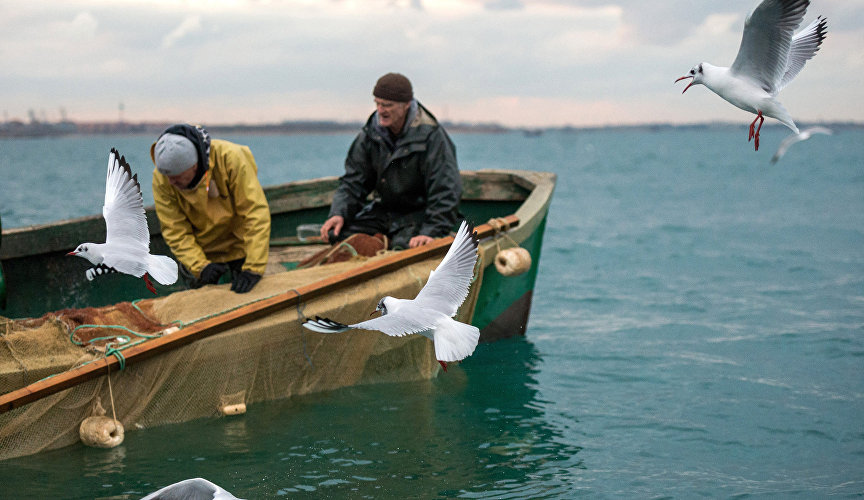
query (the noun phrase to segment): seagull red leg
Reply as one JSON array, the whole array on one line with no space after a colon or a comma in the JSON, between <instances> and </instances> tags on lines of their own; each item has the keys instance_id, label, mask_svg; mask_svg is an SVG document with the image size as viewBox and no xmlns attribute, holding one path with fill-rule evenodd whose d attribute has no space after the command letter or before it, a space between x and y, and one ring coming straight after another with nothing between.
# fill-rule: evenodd
<instances>
[{"instance_id":1,"label":"seagull red leg","mask_svg":"<svg viewBox=\"0 0 864 500\"><path fill-rule=\"evenodd\" d=\"M749 127L749 129L748 142L749 142L754 138L755 134L755 124L756 122L759 118L758 114L751 123Z\"/></svg>"},{"instance_id":2,"label":"seagull red leg","mask_svg":"<svg viewBox=\"0 0 864 500\"><path fill-rule=\"evenodd\" d=\"M157 292L155 288L149 278L148 273L143 274L143 279L148 290L152 292L156 296Z\"/></svg>"},{"instance_id":3,"label":"seagull red leg","mask_svg":"<svg viewBox=\"0 0 864 500\"><path fill-rule=\"evenodd\" d=\"M760 135L761 127L764 121L764 117L761 111L759 111L757 117L760 121L759 125L755 133L755 150L758 151L759 147L759 139ZM755 124L755 119L754 122Z\"/></svg>"},{"instance_id":4,"label":"seagull red leg","mask_svg":"<svg viewBox=\"0 0 864 500\"><path fill-rule=\"evenodd\" d=\"M447 365L444 361L438 360L439 363L442 367L445 372L447 372Z\"/></svg>"}]
</instances>

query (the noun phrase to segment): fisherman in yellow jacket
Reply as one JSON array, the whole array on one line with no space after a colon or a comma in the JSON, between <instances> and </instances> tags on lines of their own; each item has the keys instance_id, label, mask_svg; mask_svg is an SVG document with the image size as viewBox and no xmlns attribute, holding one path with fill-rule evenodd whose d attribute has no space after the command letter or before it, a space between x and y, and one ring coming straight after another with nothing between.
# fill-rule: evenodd
<instances>
[{"instance_id":1,"label":"fisherman in yellow jacket","mask_svg":"<svg viewBox=\"0 0 864 500\"><path fill-rule=\"evenodd\" d=\"M257 165L249 147L211 138L202 127L179 124L168 127L151 147L151 157L155 166L152 183L156 212L160 222L163 237L182 266L181 271L191 288L216 283L230 269L232 277L231 290L240 293L248 292L257 284L264 272L269 251L270 221L269 207L257 176Z\"/></svg>"}]
</instances>

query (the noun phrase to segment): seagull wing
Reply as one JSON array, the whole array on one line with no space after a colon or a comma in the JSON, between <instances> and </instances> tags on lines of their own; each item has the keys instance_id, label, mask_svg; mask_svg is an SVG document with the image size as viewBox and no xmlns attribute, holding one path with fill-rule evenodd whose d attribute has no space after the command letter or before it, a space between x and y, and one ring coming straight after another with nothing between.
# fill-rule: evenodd
<instances>
[{"instance_id":1,"label":"seagull wing","mask_svg":"<svg viewBox=\"0 0 864 500\"><path fill-rule=\"evenodd\" d=\"M818 134L833 135L833 131L827 127L819 126L815 126L804 130L802 133L808 133L808 136L812 136L812 134Z\"/></svg>"},{"instance_id":2,"label":"seagull wing","mask_svg":"<svg viewBox=\"0 0 864 500\"><path fill-rule=\"evenodd\" d=\"M388 313L373 319L350 325L341 323L325 318L317 317L313 320L306 320L302 325L308 329L322 333L338 333L353 329L376 330L391 336L401 336L426 332L434 328L442 318L441 313L420 307L413 300L404 300L397 312Z\"/></svg>"},{"instance_id":3,"label":"seagull wing","mask_svg":"<svg viewBox=\"0 0 864 500\"><path fill-rule=\"evenodd\" d=\"M441 318L440 314L434 311L420 307L416 300L412 301L408 300L403 303L397 312L390 313L349 326L353 328L379 331L390 336L400 336L422 333L434 328Z\"/></svg>"},{"instance_id":4,"label":"seagull wing","mask_svg":"<svg viewBox=\"0 0 864 500\"><path fill-rule=\"evenodd\" d=\"M106 243L117 248L126 248L133 252L149 253L149 236L140 186L137 179L137 174L132 175L131 169L125 158L112 148L109 157L106 185L105 200L103 207L103 216L106 222Z\"/></svg>"},{"instance_id":5,"label":"seagull wing","mask_svg":"<svg viewBox=\"0 0 864 500\"><path fill-rule=\"evenodd\" d=\"M763 0L746 19L742 40L737 56L730 69L733 74L756 82L766 91L774 95L782 88L781 81L786 73L793 32L800 25L810 0Z\"/></svg>"},{"instance_id":6,"label":"seagull wing","mask_svg":"<svg viewBox=\"0 0 864 500\"><path fill-rule=\"evenodd\" d=\"M431 274L426 284L414 300L418 307L430 309L442 313L448 317L454 316L466 298L474 275L474 267L477 260L477 250L479 241L473 227L467 221L463 221L447 253L441 262Z\"/></svg>"},{"instance_id":7,"label":"seagull wing","mask_svg":"<svg viewBox=\"0 0 864 500\"><path fill-rule=\"evenodd\" d=\"M321 333L340 333L353 328L349 325L344 324L329 319L316 316L315 319L308 319L302 323L302 326L306 327L307 329Z\"/></svg>"},{"instance_id":8,"label":"seagull wing","mask_svg":"<svg viewBox=\"0 0 864 500\"><path fill-rule=\"evenodd\" d=\"M820 16L809 25L798 33L792 37L791 46L787 63L787 68L778 88L778 92L794 79L804 66L807 61L815 56L827 34L827 19Z\"/></svg>"},{"instance_id":9,"label":"seagull wing","mask_svg":"<svg viewBox=\"0 0 864 500\"><path fill-rule=\"evenodd\" d=\"M777 162L784 156L791 145L802 140L802 133L796 134L793 133L785 138L779 145L777 150L774 155L771 159L772 164Z\"/></svg>"},{"instance_id":10,"label":"seagull wing","mask_svg":"<svg viewBox=\"0 0 864 500\"><path fill-rule=\"evenodd\" d=\"M834 134L832 130L825 127L815 126L803 130L797 134L792 134L786 137L780 144L776 152L771 160L772 164L780 160L786 153L789 148L795 143L809 139L814 134L824 134L829 135Z\"/></svg>"}]
</instances>

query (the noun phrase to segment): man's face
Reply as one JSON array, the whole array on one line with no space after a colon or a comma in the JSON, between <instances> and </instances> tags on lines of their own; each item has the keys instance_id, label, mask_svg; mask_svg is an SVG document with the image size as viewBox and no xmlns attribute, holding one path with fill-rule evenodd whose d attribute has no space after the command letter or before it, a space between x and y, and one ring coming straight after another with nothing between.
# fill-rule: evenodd
<instances>
[{"instance_id":1,"label":"man's face","mask_svg":"<svg viewBox=\"0 0 864 500\"><path fill-rule=\"evenodd\" d=\"M189 184L195 176L197 167L197 162L195 165L177 175L171 176L167 176L170 183L174 186L179 189L186 189Z\"/></svg>"},{"instance_id":2,"label":"man's face","mask_svg":"<svg viewBox=\"0 0 864 500\"><path fill-rule=\"evenodd\" d=\"M404 125L404 122L410 106L410 102L399 102L382 99L375 97L374 100L378 115L379 122L381 126L389 128L394 133L399 133Z\"/></svg>"}]
</instances>

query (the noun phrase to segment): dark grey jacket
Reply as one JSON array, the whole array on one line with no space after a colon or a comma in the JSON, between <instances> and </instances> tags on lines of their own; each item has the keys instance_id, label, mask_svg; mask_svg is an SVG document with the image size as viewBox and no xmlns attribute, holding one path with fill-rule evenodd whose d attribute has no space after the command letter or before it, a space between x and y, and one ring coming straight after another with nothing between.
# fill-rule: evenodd
<instances>
[{"instance_id":1,"label":"dark grey jacket","mask_svg":"<svg viewBox=\"0 0 864 500\"><path fill-rule=\"evenodd\" d=\"M408 125L393 143L377 125L377 115L373 113L350 147L345 163L345 173L341 178L331 206L330 216L341 215L348 224L367 201L367 196L374 191L375 200L394 218L420 211L425 211L417 234L438 237L448 234L458 221L459 214L458 207L462 191L454 144L432 114L418 102L416 112Z\"/></svg>"}]
</instances>

